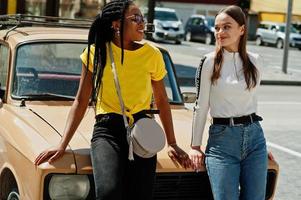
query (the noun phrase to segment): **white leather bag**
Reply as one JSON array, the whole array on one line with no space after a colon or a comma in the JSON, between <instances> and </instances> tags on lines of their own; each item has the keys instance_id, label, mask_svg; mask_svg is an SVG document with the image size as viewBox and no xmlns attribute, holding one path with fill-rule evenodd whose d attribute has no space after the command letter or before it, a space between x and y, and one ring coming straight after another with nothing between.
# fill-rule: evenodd
<instances>
[{"instance_id":1,"label":"white leather bag","mask_svg":"<svg viewBox=\"0 0 301 200\"><path fill-rule=\"evenodd\" d=\"M141 157L145 158L149 158L153 156L158 152L164 148L165 144L165 136L164 132L161 127L154 119L150 118L141 118L136 122L131 130L131 134L133 146L133 149L134 153Z\"/></svg>"}]
</instances>

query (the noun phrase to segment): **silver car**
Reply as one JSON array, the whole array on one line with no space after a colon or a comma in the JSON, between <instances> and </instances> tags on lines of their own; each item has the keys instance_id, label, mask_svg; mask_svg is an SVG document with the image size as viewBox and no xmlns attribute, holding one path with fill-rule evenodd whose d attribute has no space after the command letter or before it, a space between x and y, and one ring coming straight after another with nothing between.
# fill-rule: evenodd
<instances>
[{"instance_id":1,"label":"silver car","mask_svg":"<svg viewBox=\"0 0 301 200\"><path fill-rule=\"evenodd\" d=\"M154 22L155 30L152 36L155 41L161 41L170 40L175 41L176 44L181 44L181 43L184 39L184 30L182 22L179 19L174 9L166 8L162 8L156 7L155 10L155 15Z\"/></svg>"},{"instance_id":2,"label":"silver car","mask_svg":"<svg viewBox=\"0 0 301 200\"><path fill-rule=\"evenodd\" d=\"M278 48L283 48L284 44L285 36L285 29L286 27L284 23L266 22L261 22L256 32L256 43L257 45L270 44L274 45ZM295 47L301 50L301 36L296 29L292 26L290 28L290 39L289 43L291 47Z\"/></svg>"}]
</instances>

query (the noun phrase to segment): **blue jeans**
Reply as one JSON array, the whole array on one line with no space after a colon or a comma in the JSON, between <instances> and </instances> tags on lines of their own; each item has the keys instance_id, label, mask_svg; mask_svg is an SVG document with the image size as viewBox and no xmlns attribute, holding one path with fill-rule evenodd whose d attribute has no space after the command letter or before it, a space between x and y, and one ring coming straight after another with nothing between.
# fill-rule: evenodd
<instances>
[{"instance_id":1,"label":"blue jeans","mask_svg":"<svg viewBox=\"0 0 301 200\"><path fill-rule=\"evenodd\" d=\"M124 123L121 115L111 113L98 117L94 126L93 136L91 142L91 157L95 184L96 198L98 200L130 200L135 199L140 200L151 200L156 168L156 156L146 159L134 155L134 161L128 161L128 145L126 137L126 131L124 127Z\"/></svg>"},{"instance_id":2,"label":"blue jeans","mask_svg":"<svg viewBox=\"0 0 301 200\"><path fill-rule=\"evenodd\" d=\"M220 125L214 124L210 126L208 142L205 155L206 155L205 162L213 194L215 200L264 200L265 198L267 173L267 164L268 160L267 156L266 143L262 128L259 122L254 122L254 123L231 126L229 125Z\"/></svg>"}]
</instances>

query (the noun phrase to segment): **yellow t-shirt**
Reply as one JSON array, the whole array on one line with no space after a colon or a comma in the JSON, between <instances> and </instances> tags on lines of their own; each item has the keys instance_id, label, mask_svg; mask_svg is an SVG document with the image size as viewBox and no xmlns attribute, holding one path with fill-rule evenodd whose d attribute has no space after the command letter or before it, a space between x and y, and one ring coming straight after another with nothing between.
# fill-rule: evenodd
<instances>
[{"instance_id":1,"label":"yellow t-shirt","mask_svg":"<svg viewBox=\"0 0 301 200\"><path fill-rule=\"evenodd\" d=\"M159 49L146 42L142 47L134 51L124 50L124 61L122 66L121 63L121 49L111 42L115 64L119 81L120 82L121 92L125 107L127 116L131 117L131 115L145 109L150 109L150 106L152 98L152 89L151 80L158 81L164 78L167 73L162 55ZM109 113L113 112L114 113L122 114L115 86L113 74L111 67L111 60L109 55L108 46L107 49L107 57L101 85L96 105L96 115ZM95 49L92 45L90 51L89 71L93 72L93 62ZM84 52L80 56L84 64L87 65L87 59L88 51L86 47Z\"/></svg>"}]
</instances>

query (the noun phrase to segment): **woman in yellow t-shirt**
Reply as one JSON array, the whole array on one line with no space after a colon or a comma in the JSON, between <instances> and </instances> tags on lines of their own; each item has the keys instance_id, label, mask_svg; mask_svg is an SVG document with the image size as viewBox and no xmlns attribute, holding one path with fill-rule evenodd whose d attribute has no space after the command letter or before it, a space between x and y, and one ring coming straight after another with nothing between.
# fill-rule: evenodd
<instances>
[{"instance_id":1,"label":"woman in yellow t-shirt","mask_svg":"<svg viewBox=\"0 0 301 200\"><path fill-rule=\"evenodd\" d=\"M171 113L164 85L163 79L166 74L163 58L159 50L148 43L142 44L135 42L143 40L144 32L144 21L140 10L132 1L114 0L104 6L101 14L97 16L90 29L88 40L88 47L81 56L83 67L79 89L68 117L64 134L60 143L54 148L44 151L37 157L35 162L37 165L45 161L52 162L63 155L67 146L84 115L91 96L96 105L96 121L91 142L91 155L95 184L96 198L101 200L108 199L118 200L123 199L151 199L156 167L156 156L149 158L144 158L134 155L134 161L128 160L129 147L126 137L126 131L112 73L108 46L111 45L127 116L131 122L147 115L142 111L149 110L153 94L157 108L160 110L160 116L165 132L171 155L185 167L191 166L188 155L177 146L173 128Z\"/></svg>"}]
</instances>

